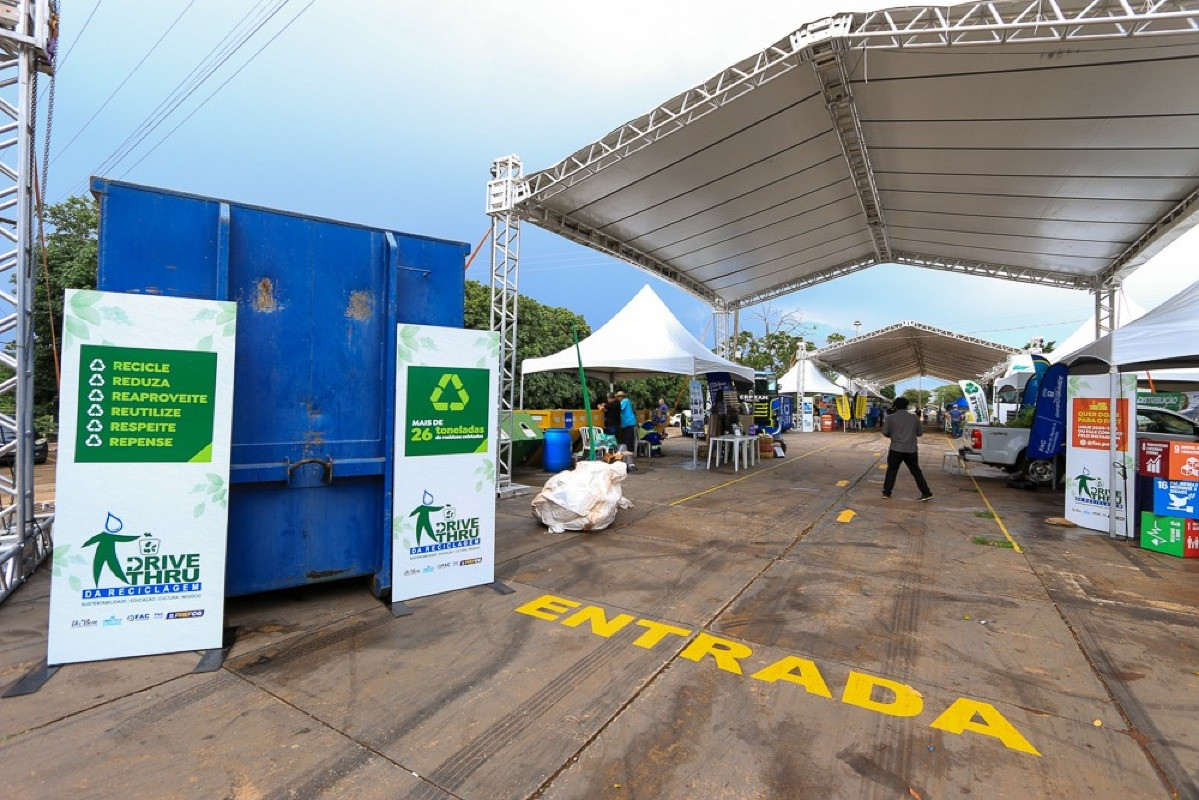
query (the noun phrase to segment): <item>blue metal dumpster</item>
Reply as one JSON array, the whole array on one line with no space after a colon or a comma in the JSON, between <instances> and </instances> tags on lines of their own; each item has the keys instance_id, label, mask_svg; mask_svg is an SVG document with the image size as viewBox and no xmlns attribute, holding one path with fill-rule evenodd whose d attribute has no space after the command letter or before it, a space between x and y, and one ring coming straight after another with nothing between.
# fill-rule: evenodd
<instances>
[{"instance_id":1,"label":"blue metal dumpster","mask_svg":"<svg viewBox=\"0 0 1199 800\"><path fill-rule=\"evenodd\" d=\"M466 244L389 231L94 177L90 187L100 202L99 290L227 300L238 303L226 594L233 596L355 576L373 575L376 594L390 587L391 538L390 533L396 325L401 322L462 327Z\"/></svg>"}]
</instances>

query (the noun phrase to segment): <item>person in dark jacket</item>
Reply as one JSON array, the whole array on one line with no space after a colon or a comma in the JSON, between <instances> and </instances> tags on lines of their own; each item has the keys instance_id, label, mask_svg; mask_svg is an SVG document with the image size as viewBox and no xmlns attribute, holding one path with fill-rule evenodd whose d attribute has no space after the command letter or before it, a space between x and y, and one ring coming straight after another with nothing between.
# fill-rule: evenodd
<instances>
[{"instance_id":1,"label":"person in dark jacket","mask_svg":"<svg viewBox=\"0 0 1199 800\"><path fill-rule=\"evenodd\" d=\"M610 393L604 406L604 420L603 425L605 434L615 437L619 437L620 427L620 402L615 395Z\"/></svg>"},{"instance_id":2,"label":"person in dark jacket","mask_svg":"<svg viewBox=\"0 0 1199 800\"><path fill-rule=\"evenodd\" d=\"M906 464L914 479L921 494L918 499L923 502L932 499L932 493L919 465L917 439L923 435L923 427L919 417L907 411L909 401L901 396L895 400L893 406L893 413L888 414L883 423L882 434L891 440L882 494L884 498L891 498L900 463Z\"/></svg>"}]
</instances>

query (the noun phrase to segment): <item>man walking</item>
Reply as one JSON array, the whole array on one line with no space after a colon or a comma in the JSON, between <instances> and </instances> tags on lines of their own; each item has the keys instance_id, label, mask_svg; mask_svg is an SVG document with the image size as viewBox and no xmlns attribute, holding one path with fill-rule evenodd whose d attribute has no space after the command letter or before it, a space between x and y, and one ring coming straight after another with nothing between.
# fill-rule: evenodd
<instances>
[{"instance_id":1,"label":"man walking","mask_svg":"<svg viewBox=\"0 0 1199 800\"><path fill-rule=\"evenodd\" d=\"M882 434L891 440L883 489L883 497L890 499L900 463L906 464L914 479L921 494L918 501L927 501L932 499L932 494L918 462L917 437L923 436L923 427L919 417L907 412L909 401L901 396L894 401L894 413L889 414L883 423Z\"/></svg>"}]
</instances>

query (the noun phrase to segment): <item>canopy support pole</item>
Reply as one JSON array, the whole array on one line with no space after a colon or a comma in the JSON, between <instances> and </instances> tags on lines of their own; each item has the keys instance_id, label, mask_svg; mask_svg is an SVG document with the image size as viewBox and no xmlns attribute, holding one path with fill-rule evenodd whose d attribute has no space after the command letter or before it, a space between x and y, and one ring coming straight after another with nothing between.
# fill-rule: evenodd
<instances>
[{"instance_id":1,"label":"canopy support pole","mask_svg":"<svg viewBox=\"0 0 1199 800\"><path fill-rule=\"evenodd\" d=\"M730 327L732 312L728 305L713 305L713 315L715 322L715 351L718 356L732 360L732 343L730 339Z\"/></svg>"},{"instance_id":2,"label":"canopy support pole","mask_svg":"<svg viewBox=\"0 0 1199 800\"><path fill-rule=\"evenodd\" d=\"M506 419L510 426L513 418L516 362L520 219L515 210L516 204L527 190L524 184L522 163L516 155L510 155L494 160L491 170L492 180L487 183L487 213L492 218L491 256L490 329L500 334L499 367L499 406L496 416L501 426ZM499 436L496 475L496 493L507 494L512 490L513 438L510 431L508 436Z\"/></svg>"}]
</instances>

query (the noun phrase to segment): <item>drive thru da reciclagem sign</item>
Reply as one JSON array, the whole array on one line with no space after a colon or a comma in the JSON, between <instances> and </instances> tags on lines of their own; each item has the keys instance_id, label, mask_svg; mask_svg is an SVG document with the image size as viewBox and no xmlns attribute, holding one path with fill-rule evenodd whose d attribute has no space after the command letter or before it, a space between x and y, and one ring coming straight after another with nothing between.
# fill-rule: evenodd
<instances>
[{"instance_id":1,"label":"drive thru da reciclagem sign","mask_svg":"<svg viewBox=\"0 0 1199 800\"><path fill-rule=\"evenodd\" d=\"M497 454L496 410L499 337L496 333L434 326L400 325L397 329L396 400L392 533L392 600L399 601L494 582L495 475Z\"/></svg>"},{"instance_id":2,"label":"drive thru da reciclagem sign","mask_svg":"<svg viewBox=\"0 0 1199 800\"><path fill-rule=\"evenodd\" d=\"M235 303L69 290L66 296L49 633L47 663L54 664L221 647L222 635L236 307Z\"/></svg>"}]
</instances>

